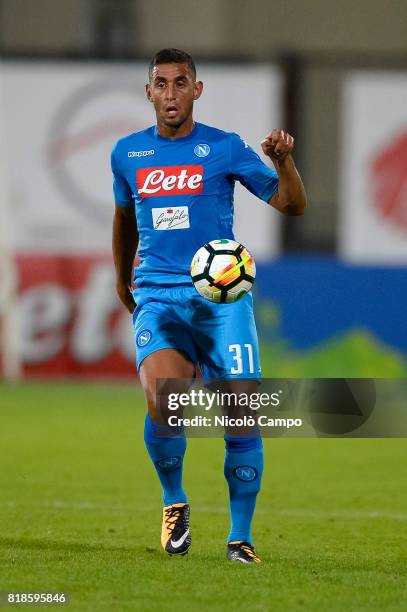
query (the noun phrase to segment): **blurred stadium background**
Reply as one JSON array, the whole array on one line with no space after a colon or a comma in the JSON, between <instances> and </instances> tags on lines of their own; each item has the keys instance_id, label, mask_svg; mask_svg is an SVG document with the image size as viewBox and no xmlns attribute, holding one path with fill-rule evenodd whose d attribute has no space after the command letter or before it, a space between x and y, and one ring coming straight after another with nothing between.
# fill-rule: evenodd
<instances>
[{"instance_id":1,"label":"blurred stadium background","mask_svg":"<svg viewBox=\"0 0 407 612\"><path fill-rule=\"evenodd\" d=\"M201 78L206 82L206 94L196 106L196 119L238 132L259 152L261 138L274 126L283 126L296 137L295 156L307 188L310 206L304 218L284 219L240 189L237 193L236 237L253 250L260 268L255 292L265 374L281 376L405 376L407 369L407 277L405 268L407 260L407 77L406 73L407 5L401 2L280 2L217 0L182 2L122 0L0 0L1 89L1 292L3 375L31 377L134 376L133 342L131 324L115 298L110 250L110 230L113 207L109 163L110 145L121 135L153 123L152 109L143 97L147 60L157 48L172 45L188 49L196 58Z\"/></svg>"},{"instance_id":2,"label":"blurred stadium background","mask_svg":"<svg viewBox=\"0 0 407 612\"><path fill-rule=\"evenodd\" d=\"M173 45L193 53L206 89L194 112L197 120L240 133L258 152L263 136L273 127L287 128L296 138L295 158L308 192L309 207L304 217L285 219L239 188L236 195L236 236L255 253L258 270L255 294L264 375L282 377L406 377L407 364L407 3L395 0L324 1L320 0L0 0L0 305L1 327L0 414L0 567L0 589L69 589L75 610L164 610L178 608L224 610L232 600L234 609L272 610L404 610L406 541L401 528L405 523L405 440L265 440L267 469L254 534L265 562L251 577L224 565L222 544L227 524L227 499L222 474L223 449L219 440L191 440L185 476L194 509L194 560L175 568L163 563L159 547L160 491L141 440L145 406L135 375L132 326L115 295L110 240L113 207L109 161L111 144L123 134L153 124L152 108L144 98L147 62L156 49ZM9 386L3 379L21 381Z\"/></svg>"},{"instance_id":3,"label":"blurred stadium background","mask_svg":"<svg viewBox=\"0 0 407 612\"><path fill-rule=\"evenodd\" d=\"M217 0L182 2L123 0L0 0L1 89L1 255L2 373L10 377L134 376L132 326L115 298L110 250L110 230L113 207L109 163L110 146L121 135L153 123L152 109L143 97L147 60L157 48L172 45L188 49L196 58L201 78L206 82L206 94L196 106L196 119L238 132L258 151L261 138L275 125L288 129L296 138L295 157L307 188L310 206L304 218L283 219L239 188L237 195L236 237L254 251L259 268L255 292L265 374L280 376L405 376L407 369L407 273L407 77L406 73L407 7L404 2L280 2Z\"/></svg>"}]
</instances>

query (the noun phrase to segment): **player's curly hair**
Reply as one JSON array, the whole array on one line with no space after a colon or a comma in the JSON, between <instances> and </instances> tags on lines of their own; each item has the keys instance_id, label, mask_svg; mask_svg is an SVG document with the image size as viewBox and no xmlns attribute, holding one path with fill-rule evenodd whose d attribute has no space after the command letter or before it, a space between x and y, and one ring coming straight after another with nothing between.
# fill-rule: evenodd
<instances>
[{"instance_id":1,"label":"player's curly hair","mask_svg":"<svg viewBox=\"0 0 407 612\"><path fill-rule=\"evenodd\" d=\"M155 53L150 62L149 67L149 79L151 79L152 74L154 67L160 64L169 63L180 63L187 64L195 80L196 77L196 69L194 61L190 54L182 50L174 48L166 48L159 51Z\"/></svg>"}]
</instances>

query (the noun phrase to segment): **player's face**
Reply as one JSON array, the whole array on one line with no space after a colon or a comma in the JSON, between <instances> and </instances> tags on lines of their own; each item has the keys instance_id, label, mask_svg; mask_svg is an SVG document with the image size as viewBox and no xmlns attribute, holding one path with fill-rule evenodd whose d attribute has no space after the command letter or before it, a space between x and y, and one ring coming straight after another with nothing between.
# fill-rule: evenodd
<instances>
[{"instance_id":1,"label":"player's face","mask_svg":"<svg viewBox=\"0 0 407 612\"><path fill-rule=\"evenodd\" d=\"M184 124L187 120L192 120L193 102L201 96L203 83L195 80L187 64L170 63L168 64L160 64L155 67L151 76L150 82L146 87L147 97L154 105L158 125L164 126L170 128L177 128Z\"/></svg>"}]
</instances>

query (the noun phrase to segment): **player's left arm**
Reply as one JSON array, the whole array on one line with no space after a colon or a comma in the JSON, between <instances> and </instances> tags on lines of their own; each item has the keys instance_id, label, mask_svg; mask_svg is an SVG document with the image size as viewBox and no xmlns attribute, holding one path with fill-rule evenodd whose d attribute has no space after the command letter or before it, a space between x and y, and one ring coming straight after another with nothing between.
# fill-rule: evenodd
<instances>
[{"instance_id":1,"label":"player's left arm","mask_svg":"<svg viewBox=\"0 0 407 612\"><path fill-rule=\"evenodd\" d=\"M278 175L278 191L269 199L269 204L281 212L287 215L302 215L307 205L307 201L305 189L301 178L296 168L292 154L294 143L294 139L289 133L282 130L273 130L261 143L263 152L272 160Z\"/></svg>"}]
</instances>

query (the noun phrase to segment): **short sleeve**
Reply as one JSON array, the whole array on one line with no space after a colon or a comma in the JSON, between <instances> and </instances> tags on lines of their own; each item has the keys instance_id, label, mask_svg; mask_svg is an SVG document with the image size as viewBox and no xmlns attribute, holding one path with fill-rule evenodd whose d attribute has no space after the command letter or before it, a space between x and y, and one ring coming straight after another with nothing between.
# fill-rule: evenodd
<instances>
[{"instance_id":1,"label":"short sleeve","mask_svg":"<svg viewBox=\"0 0 407 612\"><path fill-rule=\"evenodd\" d=\"M260 158L255 151L236 134L232 134L230 144L230 172L233 178L237 180L256 196L266 202L278 191L278 176L275 170L266 165Z\"/></svg>"},{"instance_id":2,"label":"short sleeve","mask_svg":"<svg viewBox=\"0 0 407 612\"><path fill-rule=\"evenodd\" d=\"M113 191L116 204L123 207L128 207L133 206L133 199L131 190L129 185L125 177L121 173L117 163L117 143L113 149L111 155L111 167L113 175Z\"/></svg>"}]
</instances>

